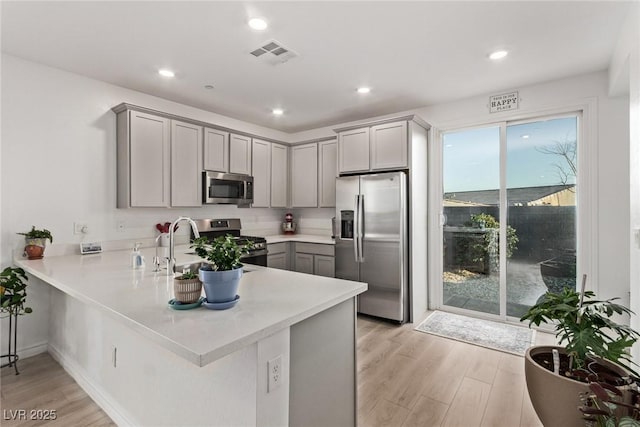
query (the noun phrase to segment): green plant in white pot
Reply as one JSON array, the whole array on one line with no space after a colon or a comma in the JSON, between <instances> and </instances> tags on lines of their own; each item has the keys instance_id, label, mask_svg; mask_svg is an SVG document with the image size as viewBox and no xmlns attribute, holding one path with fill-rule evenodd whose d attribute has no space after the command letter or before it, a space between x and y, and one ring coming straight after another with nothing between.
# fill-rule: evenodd
<instances>
[{"instance_id":1,"label":"green plant in white pot","mask_svg":"<svg viewBox=\"0 0 640 427\"><path fill-rule=\"evenodd\" d=\"M31 230L27 232L17 234L25 236L25 246L24 253L30 260L43 258L47 239L52 243L53 239L51 232L46 229L37 229L33 225Z\"/></svg>"},{"instance_id":2,"label":"green plant in white pot","mask_svg":"<svg viewBox=\"0 0 640 427\"><path fill-rule=\"evenodd\" d=\"M584 290L583 278L583 293L568 288L558 294L548 293L522 317L521 321L528 320L530 325L546 323L555 325L556 335L563 346L535 346L528 349L525 355L525 373L529 394L535 410L545 427L559 427L584 426L582 415L578 410L580 394L589 391L588 379L597 378L606 379L613 386L619 386L630 382L629 372L636 374L632 368L633 362L627 351L636 342L640 335L628 326L614 322L611 317L615 315L632 314L629 309L614 302L617 298L605 300L596 300L593 292ZM554 349L559 366L555 372Z\"/></svg>"},{"instance_id":3,"label":"green plant in white pot","mask_svg":"<svg viewBox=\"0 0 640 427\"><path fill-rule=\"evenodd\" d=\"M230 308L230 304L239 298L237 294L238 286L243 273L241 258L251 247L251 241L244 246L239 246L236 240L230 235L226 235L210 240L204 236L194 240L191 245L197 255L206 260L199 270L200 279L203 283L207 304L222 304L221 307Z\"/></svg>"}]
</instances>

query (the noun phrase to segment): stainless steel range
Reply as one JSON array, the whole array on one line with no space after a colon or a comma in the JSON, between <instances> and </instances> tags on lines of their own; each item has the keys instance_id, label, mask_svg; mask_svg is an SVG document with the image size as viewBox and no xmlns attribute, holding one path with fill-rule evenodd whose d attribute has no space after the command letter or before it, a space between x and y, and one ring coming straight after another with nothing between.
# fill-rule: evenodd
<instances>
[{"instance_id":1,"label":"stainless steel range","mask_svg":"<svg viewBox=\"0 0 640 427\"><path fill-rule=\"evenodd\" d=\"M212 239L229 234L235 238L240 246L244 245L248 241L253 242L254 248L250 249L248 254L244 255L241 259L243 263L263 266L267 267L267 253L268 253L266 241L265 237L245 236L241 235L241 222L239 218L233 219L199 219L193 220L196 224L199 233L201 237L205 237ZM191 238L193 241L194 235L192 230Z\"/></svg>"}]
</instances>

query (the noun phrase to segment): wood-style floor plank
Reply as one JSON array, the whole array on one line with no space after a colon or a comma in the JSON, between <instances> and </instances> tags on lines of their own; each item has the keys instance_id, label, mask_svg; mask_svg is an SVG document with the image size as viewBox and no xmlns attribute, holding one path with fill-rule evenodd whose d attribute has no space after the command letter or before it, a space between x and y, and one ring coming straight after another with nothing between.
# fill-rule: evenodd
<instances>
[{"instance_id":1,"label":"wood-style floor plank","mask_svg":"<svg viewBox=\"0 0 640 427\"><path fill-rule=\"evenodd\" d=\"M358 316L358 329L359 400L358 408L359 426L381 425L396 426L398 419L405 417L402 427L474 426L491 427L542 427L529 401L524 378L524 362L522 357L420 332L413 330L415 324L396 325L364 316ZM546 342L554 341L552 336L538 332L539 341Z\"/></svg>"},{"instance_id":2,"label":"wood-style floor plank","mask_svg":"<svg viewBox=\"0 0 640 427\"><path fill-rule=\"evenodd\" d=\"M390 426L415 427L461 426L504 427L542 427L531 405L524 380L524 363L521 357L415 331L414 324L398 325L359 315L357 328L358 384L358 418L360 427ZM57 420L44 422L11 420L3 420L2 426L76 426L113 426L113 422L47 353L19 361L21 375L15 376L12 369L3 368L0 406L5 410L26 409L56 409ZM538 333L538 342L552 342L554 336Z\"/></svg>"},{"instance_id":3,"label":"wood-style floor plank","mask_svg":"<svg viewBox=\"0 0 640 427\"><path fill-rule=\"evenodd\" d=\"M469 427L480 426L482 419L488 400L491 388L489 384L469 377L465 377L462 382L448 411L441 425L444 427Z\"/></svg>"},{"instance_id":4,"label":"wood-style floor plank","mask_svg":"<svg viewBox=\"0 0 640 427\"><path fill-rule=\"evenodd\" d=\"M27 426L31 427L44 425L53 427L80 426L115 426L114 422L102 410L78 385L48 353L44 353L18 361L20 375L15 375L12 368L6 368L2 369L1 379L2 385L1 405L3 410L2 426ZM30 419L30 410L55 411L55 420L44 420ZM26 419L10 419L10 413L17 410L26 410Z\"/></svg>"}]
</instances>

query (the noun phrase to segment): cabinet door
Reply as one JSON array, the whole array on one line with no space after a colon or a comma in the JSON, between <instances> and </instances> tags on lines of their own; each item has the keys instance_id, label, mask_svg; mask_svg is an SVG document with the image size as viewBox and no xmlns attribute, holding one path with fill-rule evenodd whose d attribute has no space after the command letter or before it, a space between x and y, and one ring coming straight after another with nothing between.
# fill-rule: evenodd
<instances>
[{"instance_id":1,"label":"cabinet door","mask_svg":"<svg viewBox=\"0 0 640 427\"><path fill-rule=\"evenodd\" d=\"M209 128L204 128L204 158L203 169L206 170L221 172L229 172L229 134L230 133Z\"/></svg>"},{"instance_id":2,"label":"cabinet door","mask_svg":"<svg viewBox=\"0 0 640 427\"><path fill-rule=\"evenodd\" d=\"M277 254L272 255L270 253L267 257L267 267L274 268L286 270L288 269L287 262L287 258L288 258L286 253L281 253Z\"/></svg>"},{"instance_id":3,"label":"cabinet door","mask_svg":"<svg viewBox=\"0 0 640 427\"><path fill-rule=\"evenodd\" d=\"M291 207L317 207L318 161L317 143L313 143L291 147L291 169L292 173L291 178Z\"/></svg>"},{"instance_id":4,"label":"cabinet door","mask_svg":"<svg viewBox=\"0 0 640 427\"><path fill-rule=\"evenodd\" d=\"M254 196L253 207L269 207L270 203L271 171L271 143L253 138L252 147L252 175L254 178L253 190L254 188Z\"/></svg>"},{"instance_id":5,"label":"cabinet door","mask_svg":"<svg viewBox=\"0 0 640 427\"><path fill-rule=\"evenodd\" d=\"M402 122L392 123L373 126L370 131L371 149L371 170L399 168L406 168L408 165L407 122Z\"/></svg>"},{"instance_id":6,"label":"cabinet door","mask_svg":"<svg viewBox=\"0 0 640 427\"><path fill-rule=\"evenodd\" d=\"M314 255L314 274L316 275L330 277L335 277L335 258L330 256Z\"/></svg>"},{"instance_id":7,"label":"cabinet door","mask_svg":"<svg viewBox=\"0 0 640 427\"><path fill-rule=\"evenodd\" d=\"M339 167L339 172L347 172L368 171L370 166L369 159L369 128L363 128L354 130L342 132L339 135L338 149Z\"/></svg>"},{"instance_id":8,"label":"cabinet door","mask_svg":"<svg viewBox=\"0 0 640 427\"><path fill-rule=\"evenodd\" d=\"M251 171L251 138L245 136L230 134L229 146L229 172L233 173L250 175Z\"/></svg>"},{"instance_id":9,"label":"cabinet door","mask_svg":"<svg viewBox=\"0 0 640 427\"><path fill-rule=\"evenodd\" d=\"M335 207L335 196L337 169L337 142L335 140L331 141L319 142L319 207Z\"/></svg>"},{"instance_id":10,"label":"cabinet door","mask_svg":"<svg viewBox=\"0 0 640 427\"><path fill-rule=\"evenodd\" d=\"M271 144L271 207L287 207L288 181L288 147L280 144Z\"/></svg>"},{"instance_id":11,"label":"cabinet door","mask_svg":"<svg viewBox=\"0 0 640 427\"><path fill-rule=\"evenodd\" d=\"M295 253L295 271L300 273L313 274L314 272L314 255L310 254L302 253Z\"/></svg>"},{"instance_id":12,"label":"cabinet door","mask_svg":"<svg viewBox=\"0 0 640 427\"><path fill-rule=\"evenodd\" d=\"M165 118L139 112L130 111L130 143L129 147L130 157L129 171L130 175L130 207L168 207L170 202L170 120Z\"/></svg>"},{"instance_id":13,"label":"cabinet door","mask_svg":"<svg viewBox=\"0 0 640 427\"><path fill-rule=\"evenodd\" d=\"M201 174L202 156L202 127L187 123L172 120L171 125L171 206L176 207L181 207L202 206L202 186Z\"/></svg>"}]
</instances>

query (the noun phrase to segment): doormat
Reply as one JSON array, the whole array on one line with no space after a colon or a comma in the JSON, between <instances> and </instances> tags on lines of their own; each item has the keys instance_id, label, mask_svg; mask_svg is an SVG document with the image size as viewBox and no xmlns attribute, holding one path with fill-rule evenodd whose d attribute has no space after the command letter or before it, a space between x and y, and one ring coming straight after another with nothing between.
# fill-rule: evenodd
<instances>
[{"instance_id":1,"label":"doormat","mask_svg":"<svg viewBox=\"0 0 640 427\"><path fill-rule=\"evenodd\" d=\"M527 348L535 343L535 331L528 328L464 316L447 312L435 311L425 320L415 328L415 330L488 348L523 356Z\"/></svg>"}]
</instances>

